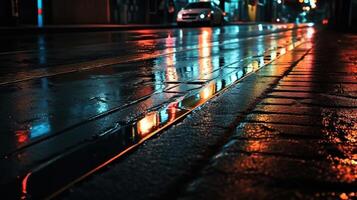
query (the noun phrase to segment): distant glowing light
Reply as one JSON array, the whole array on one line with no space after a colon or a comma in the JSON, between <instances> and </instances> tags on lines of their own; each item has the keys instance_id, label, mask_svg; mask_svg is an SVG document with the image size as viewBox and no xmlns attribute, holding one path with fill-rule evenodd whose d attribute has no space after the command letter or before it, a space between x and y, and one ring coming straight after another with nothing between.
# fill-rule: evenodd
<instances>
[{"instance_id":1,"label":"distant glowing light","mask_svg":"<svg viewBox=\"0 0 357 200\"><path fill-rule=\"evenodd\" d=\"M310 7L309 6L305 6L304 8L303 6L303 10L306 11L310 11Z\"/></svg>"},{"instance_id":2,"label":"distant glowing light","mask_svg":"<svg viewBox=\"0 0 357 200\"><path fill-rule=\"evenodd\" d=\"M282 3L282 0L277 0L277 3L280 4Z\"/></svg>"},{"instance_id":3,"label":"distant glowing light","mask_svg":"<svg viewBox=\"0 0 357 200\"><path fill-rule=\"evenodd\" d=\"M280 22L280 18L277 18L276 21L279 22Z\"/></svg>"},{"instance_id":4,"label":"distant glowing light","mask_svg":"<svg viewBox=\"0 0 357 200\"><path fill-rule=\"evenodd\" d=\"M38 21L38 25L39 27L43 27L43 4L42 0L37 0L37 7Z\"/></svg>"},{"instance_id":5,"label":"distant glowing light","mask_svg":"<svg viewBox=\"0 0 357 200\"><path fill-rule=\"evenodd\" d=\"M312 9L316 8L316 2L314 0L310 0L310 5Z\"/></svg>"},{"instance_id":6,"label":"distant glowing light","mask_svg":"<svg viewBox=\"0 0 357 200\"><path fill-rule=\"evenodd\" d=\"M260 24L258 26L259 31L263 31L263 26L264 25Z\"/></svg>"},{"instance_id":7,"label":"distant glowing light","mask_svg":"<svg viewBox=\"0 0 357 200\"><path fill-rule=\"evenodd\" d=\"M314 23L310 22L312 23L308 23L309 28L310 27L314 26Z\"/></svg>"},{"instance_id":8,"label":"distant glowing light","mask_svg":"<svg viewBox=\"0 0 357 200\"><path fill-rule=\"evenodd\" d=\"M322 22L323 25L327 25L328 23L328 19L323 19Z\"/></svg>"}]
</instances>

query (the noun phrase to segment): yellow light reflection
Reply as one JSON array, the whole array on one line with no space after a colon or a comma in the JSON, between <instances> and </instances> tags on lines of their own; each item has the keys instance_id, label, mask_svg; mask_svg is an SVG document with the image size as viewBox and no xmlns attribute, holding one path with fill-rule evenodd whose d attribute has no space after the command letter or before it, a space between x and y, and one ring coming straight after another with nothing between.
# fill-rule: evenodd
<instances>
[{"instance_id":1,"label":"yellow light reflection","mask_svg":"<svg viewBox=\"0 0 357 200\"><path fill-rule=\"evenodd\" d=\"M259 62L255 60L252 62L253 71L254 70L255 71L259 69Z\"/></svg>"},{"instance_id":2,"label":"yellow light reflection","mask_svg":"<svg viewBox=\"0 0 357 200\"><path fill-rule=\"evenodd\" d=\"M294 49L293 43L292 45L291 43L288 47L288 49L290 52L293 48Z\"/></svg>"},{"instance_id":3,"label":"yellow light reflection","mask_svg":"<svg viewBox=\"0 0 357 200\"><path fill-rule=\"evenodd\" d=\"M208 86L203 89L200 95L201 97L201 98L205 99L209 99L215 92L215 86L216 85L212 84Z\"/></svg>"},{"instance_id":4,"label":"yellow light reflection","mask_svg":"<svg viewBox=\"0 0 357 200\"><path fill-rule=\"evenodd\" d=\"M281 48L280 50L280 54L283 55L286 53L286 48Z\"/></svg>"},{"instance_id":5,"label":"yellow light reflection","mask_svg":"<svg viewBox=\"0 0 357 200\"><path fill-rule=\"evenodd\" d=\"M167 67L166 74L166 80L169 81L176 81L178 80L177 71L175 67L171 66L172 67Z\"/></svg>"}]
</instances>

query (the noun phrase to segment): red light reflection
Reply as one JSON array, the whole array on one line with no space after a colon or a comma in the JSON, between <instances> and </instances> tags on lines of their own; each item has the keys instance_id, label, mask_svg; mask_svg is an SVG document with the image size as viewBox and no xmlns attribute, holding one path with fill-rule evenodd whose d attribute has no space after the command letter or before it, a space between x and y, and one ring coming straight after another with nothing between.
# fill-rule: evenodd
<instances>
[{"instance_id":1,"label":"red light reflection","mask_svg":"<svg viewBox=\"0 0 357 200\"><path fill-rule=\"evenodd\" d=\"M178 106L179 103L177 102L173 102L168 105L168 109L167 109L169 113L169 120L170 122L176 119L176 114Z\"/></svg>"},{"instance_id":2,"label":"red light reflection","mask_svg":"<svg viewBox=\"0 0 357 200\"><path fill-rule=\"evenodd\" d=\"M18 144L21 144L29 140L29 135L31 133L27 130L17 130L19 131L15 131L15 136L16 134Z\"/></svg>"}]
</instances>

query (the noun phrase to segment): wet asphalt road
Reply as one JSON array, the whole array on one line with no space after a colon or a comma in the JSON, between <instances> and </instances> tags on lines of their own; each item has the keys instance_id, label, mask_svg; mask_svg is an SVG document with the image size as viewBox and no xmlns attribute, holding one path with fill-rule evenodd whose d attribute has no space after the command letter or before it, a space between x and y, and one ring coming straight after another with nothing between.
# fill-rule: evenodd
<instances>
[{"instance_id":1,"label":"wet asphalt road","mask_svg":"<svg viewBox=\"0 0 357 200\"><path fill-rule=\"evenodd\" d=\"M292 44L312 29L307 27L288 25L262 25L232 26L208 28L196 28L87 33L16 36L5 36L1 38L0 57L0 91L1 129L0 140L1 170L7 172L1 177L0 184L6 184L16 177L21 181L31 171L58 157L68 153L89 140L92 142L111 131L126 127L120 130L126 132L121 140L121 148L115 149L117 153L140 140L145 135L154 130L149 121L157 123L168 122L180 116L180 112L194 108L196 100L192 100L192 95L201 94L199 101L206 99L214 94L210 89L210 82L229 75L232 82L252 72L266 61L267 51L271 60L273 50ZM161 115L151 115L150 111L158 110ZM219 82L221 88L230 81ZM135 122L135 131L129 125ZM176 109L177 113L173 115L172 109ZM218 90L218 80L214 90ZM182 102L177 109L177 101ZM135 132L138 136L131 136ZM234 78L231 74L237 74Z\"/></svg>"}]
</instances>

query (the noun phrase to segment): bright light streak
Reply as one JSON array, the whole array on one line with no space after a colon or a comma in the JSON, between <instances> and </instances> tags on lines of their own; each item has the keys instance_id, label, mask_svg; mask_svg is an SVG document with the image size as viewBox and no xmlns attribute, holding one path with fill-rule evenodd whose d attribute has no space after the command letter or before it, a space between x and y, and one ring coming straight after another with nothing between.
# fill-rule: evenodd
<instances>
[{"instance_id":1,"label":"bright light streak","mask_svg":"<svg viewBox=\"0 0 357 200\"><path fill-rule=\"evenodd\" d=\"M258 26L259 31L263 31L263 26L264 25L260 24Z\"/></svg>"}]
</instances>

